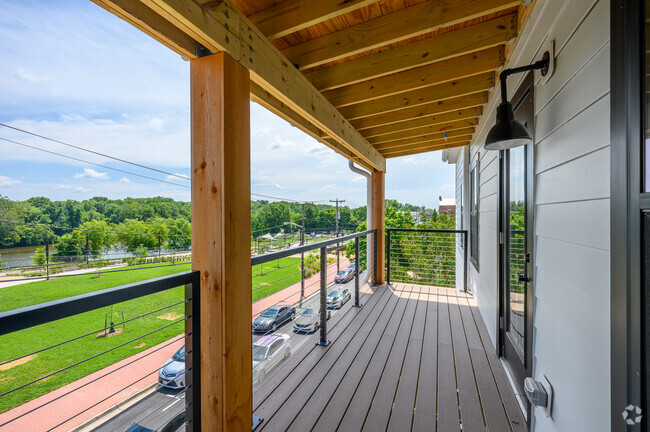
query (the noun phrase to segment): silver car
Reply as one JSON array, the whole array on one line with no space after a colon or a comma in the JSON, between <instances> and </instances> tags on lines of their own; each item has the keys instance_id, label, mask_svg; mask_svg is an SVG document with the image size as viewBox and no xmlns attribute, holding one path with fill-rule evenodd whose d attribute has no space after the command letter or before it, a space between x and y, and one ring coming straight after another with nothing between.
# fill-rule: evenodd
<instances>
[{"instance_id":1,"label":"silver car","mask_svg":"<svg viewBox=\"0 0 650 432\"><path fill-rule=\"evenodd\" d=\"M351 291L347 288L337 288L330 291L327 296L327 300L326 304L328 309L333 308L337 309L342 307L347 301L351 299Z\"/></svg>"},{"instance_id":2,"label":"silver car","mask_svg":"<svg viewBox=\"0 0 650 432\"><path fill-rule=\"evenodd\" d=\"M320 308L307 308L302 311L300 316L295 320L293 328L294 332L315 332L319 328L320 324ZM327 319L331 318L331 311L327 310Z\"/></svg>"},{"instance_id":3,"label":"silver car","mask_svg":"<svg viewBox=\"0 0 650 432\"><path fill-rule=\"evenodd\" d=\"M268 372L276 366L283 360L288 359L291 353L289 340L291 336L281 333L275 333L261 337L253 343L252 348L253 381L259 383L265 378Z\"/></svg>"},{"instance_id":4,"label":"silver car","mask_svg":"<svg viewBox=\"0 0 650 432\"><path fill-rule=\"evenodd\" d=\"M185 346L183 345L163 366L159 372L159 376L158 380L159 384L165 387L176 389L185 388Z\"/></svg>"}]
</instances>

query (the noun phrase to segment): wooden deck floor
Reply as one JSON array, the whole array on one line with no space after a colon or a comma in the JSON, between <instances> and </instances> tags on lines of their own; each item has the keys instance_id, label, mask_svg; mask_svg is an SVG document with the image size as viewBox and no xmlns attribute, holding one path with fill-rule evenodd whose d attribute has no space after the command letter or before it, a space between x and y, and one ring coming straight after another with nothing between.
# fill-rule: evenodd
<instances>
[{"instance_id":1,"label":"wooden deck floor","mask_svg":"<svg viewBox=\"0 0 650 432\"><path fill-rule=\"evenodd\" d=\"M329 325L328 337L332 342L326 348L309 344L293 354L284 366L254 393L254 414L265 419L257 430L266 431L443 431L526 431L526 424L501 364L489 339L487 331L471 296L453 289L398 284L393 287L378 287L362 298L363 308L350 308Z\"/></svg>"}]
</instances>

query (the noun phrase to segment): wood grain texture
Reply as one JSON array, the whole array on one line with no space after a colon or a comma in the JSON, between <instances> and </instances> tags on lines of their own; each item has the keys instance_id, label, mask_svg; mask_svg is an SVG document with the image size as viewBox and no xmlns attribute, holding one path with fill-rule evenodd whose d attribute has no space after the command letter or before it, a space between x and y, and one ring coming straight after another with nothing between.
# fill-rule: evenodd
<instances>
[{"instance_id":1,"label":"wood grain texture","mask_svg":"<svg viewBox=\"0 0 650 432\"><path fill-rule=\"evenodd\" d=\"M224 52L191 61L192 131L192 242L193 270L201 271L201 422L205 430L250 430L252 420L252 386L250 330L251 303L250 292L251 283L250 262L250 202L240 198L250 196L250 150L249 73Z\"/></svg>"},{"instance_id":2,"label":"wood grain texture","mask_svg":"<svg viewBox=\"0 0 650 432\"><path fill-rule=\"evenodd\" d=\"M323 92L324 96L336 107L340 107L370 100L380 97L388 96L424 88L429 86L491 71L503 66L504 58L502 45L481 51L464 55L447 60L358 83Z\"/></svg>"},{"instance_id":3,"label":"wood grain texture","mask_svg":"<svg viewBox=\"0 0 650 432\"><path fill-rule=\"evenodd\" d=\"M394 48L380 51L376 53L347 61L309 73L305 75L319 90L324 91L392 74L419 66L427 65L471 53L502 45L516 36L516 14L508 15L456 30L431 38L417 41Z\"/></svg>"},{"instance_id":4,"label":"wood grain texture","mask_svg":"<svg viewBox=\"0 0 650 432\"><path fill-rule=\"evenodd\" d=\"M437 115L416 118L411 120L364 129L361 133L367 138L382 136L409 130L451 122L458 120L469 119L480 117L483 110L481 106L448 112Z\"/></svg>"},{"instance_id":5,"label":"wood grain texture","mask_svg":"<svg viewBox=\"0 0 650 432\"><path fill-rule=\"evenodd\" d=\"M460 139L457 141L450 141L444 144L441 144L429 146L414 146L408 149L400 151L392 151L384 153L386 158L391 158L419 154L433 151L449 149L453 148L462 147L469 145L470 141L464 139Z\"/></svg>"},{"instance_id":6,"label":"wood grain texture","mask_svg":"<svg viewBox=\"0 0 650 432\"><path fill-rule=\"evenodd\" d=\"M487 97L488 93L484 91L465 96L438 101L383 114L352 120L349 122L360 131L368 128L393 124L397 125L410 120L429 117L461 109L482 106L487 102Z\"/></svg>"},{"instance_id":7,"label":"wood grain texture","mask_svg":"<svg viewBox=\"0 0 650 432\"><path fill-rule=\"evenodd\" d=\"M385 281L385 172L371 172L371 224L370 229L376 229L376 242L377 248L376 255L375 284L383 284Z\"/></svg>"},{"instance_id":8,"label":"wood grain texture","mask_svg":"<svg viewBox=\"0 0 650 432\"><path fill-rule=\"evenodd\" d=\"M494 85L495 80L494 76L494 72L488 72L480 75L461 79L395 95L376 99L369 101L340 108L339 111L343 116L350 120L381 114L448 99L456 98L491 89Z\"/></svg>"},{"instance_id":9,"label":"wood grain texture","mask_svg":"<svg viewBox=\"0 0 650 432\"><path fill-rule=\"evenodd\" d=\"M444 144L448 142L457 141L468 136L472 136L474 132L474 128L470 127L471 128L460 129L453 131L447 132L447 137L445 138L444 133L437 133L426 135L418 136L406 139L383 143L380 143L375 145L378 151L382 152L389 151L404 150L418 146L425 145Z\"/></svg>"},{"instance_id":10,"label":"wood grain texture","mask_svg":"<svg viewBox=\"0 0 650 432\"><path fill-rule=\"evenodd\" d=\"M299 44L295 45L283 50L283 54L302 70L356 54L368 50L427 33L436 29L450 26L483 16L495 11L506 9L518 5L521 0L441 0L426 2L375 18L324 36Z\"/></svg>"},{"instance_id":11,"label":"wood grain texture","mask_svg":"<svg viewBox=\"0 0 650 432\"><path fill-rule=\"evenodd\" d=\"M456 120L412 129L408 129L403 131L369 138L369 141L374 145L386 143L422 136L426 136L434 134L441 134L440 138L444 138L444 134L447 133L448 137L451 132L475 127L478 123L478 117L473 117L471 118Z\"/></svg>"}]
</instances>

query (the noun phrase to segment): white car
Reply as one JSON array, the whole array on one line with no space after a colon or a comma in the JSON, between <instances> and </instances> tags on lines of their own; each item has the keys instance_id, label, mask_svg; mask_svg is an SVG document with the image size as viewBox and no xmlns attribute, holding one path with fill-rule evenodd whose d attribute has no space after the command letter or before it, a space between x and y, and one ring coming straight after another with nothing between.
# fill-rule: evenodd
<instances>
[{"instance_id":1,"label":"white car","mask_svg":"<svg viewBox=\"0 0 650 432\"><path fill-rule=\"evenodd\" d=\"M185 388L185 346L183 345L163 366L159 372L158 382L162 386L174 389Z\"/></svg>"},{"instance_id":2,"label":"white car","mask_svg":"<svg viewBox=\"0 0 650 432\"><path fill-rule=\"evenodd\" d=\"M283 360L288 359L291 353L289 340L291 336L281 333L273 333L273 334L262 336L252 344L252 353L253 381L258 383L262 381L269 372Z\"/></svg>"},{"instance_id":3,"label":"white car","mask_svg":"<svg viewBox=\"0 0 650 432\"><path fill-rule=\"evenodd\" d=\"M330 291L327 296L327 300L326 304L328 309L333 308L338 309L342 307L347 301L351 299L351 291L347 288L337 288Z\"/></svg>"}]
</instances>

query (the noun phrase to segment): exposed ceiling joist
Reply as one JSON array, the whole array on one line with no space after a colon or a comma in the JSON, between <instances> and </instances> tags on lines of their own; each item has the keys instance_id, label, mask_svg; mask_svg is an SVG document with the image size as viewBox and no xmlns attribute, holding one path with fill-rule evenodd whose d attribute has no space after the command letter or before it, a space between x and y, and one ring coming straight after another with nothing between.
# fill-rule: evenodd
<instances>
[{"instance_id":1,"label":"exposed ceiling joist","mask_svg":"<svg viewBox=\"0 0 650 432\"><path fill-rule=\"evenodd\" d=\"M386 152L407 150L413 147L420 147L429 144L444 144L448 141L456 141L461 137L471 137L475 130L474 126L467 128L448 132L446 141L443 133L437 133L426 135L426 139L418 142L412 143L389 142L385 143L376 144L375 148L382 153Z\"/></svg>"},{"instance_id":2,"label":"exposed ceiling joist","mask_svg":"<svg viewBox=\"0 0 650 432\"><path fill-rule=\"evenodd\" d=\"M306 2L302 0L285 0L279 3L253 14L248 17L253 24L270 40L276 39L347 13L364 7L374 3L379 0L310 0Z\"/></svg>"},{"instance_id":3,"label":"exposed ceiling joist","mask_svg":"<svg viewBox=\"0 0 650 432\"><path fill-rule=\"evenodd\" d=\"M389 142L391 146L410 146L434 140L444 139L444 133L440 132L430 134L426 135L422 135L393 141ZM381 147L381 144L376 144L380 147Z\"/></svg>"},{"instance_id":4,"label":"exposed ceiling joist","mask_svg":"<svg viewBox=\"0 0 650 432\"><path fill-rule=\"evenodd\" d=\"M336 107L341 107L374 99L415 90L442 83L499 69L504 65L504 46L498 46L481 51L464 55L439 62L371 80L327 91L322 94Z\"/></svg>"},{"instance_id":5,"label":"exposed ceiling joist","mask_svg":"<svg viewBox=\"0 0 650 432\"><path fill-rule=\"evenodd\" d=\"M450 142L443 145L438 145L429 147L415 148L399 152L394 152L383 154L387 159L392 158L412 155L453 148L466 146L470 144L471 140L463 140L456 142Z\"/></svg>"},{"instance_id":6,"label":"exposed ceiling joist","mask_svg":"<svg viewBox=\"0 0 650 432\"><path fill-rule=\"evenodd\" d=\"M514 39L517 33L517 15L514 13L430 38L422 40L362 57L305 74L315 87L322 91L350 85L377 78L414 68L419 66L423 66L504 44Z\"/></svg>"},{"instance_id":7,"label":"exposed ceiling joist","mask_svg":"<svg viewBox=\"0 0 650 432\"><path fill-rule=\"evenodd\" d=\"M435 101L431 103L417 106L393 112L352 120L350 122L353 126L362 131L369 128L383 125L396 124L418 118L424 118L460 109L486 105L488 98L488 94L485 90L474 94L440 101Z\"/></svg>"},{"instance_id":8,"label":"exposed ceiling joist","mask_svg":"<svg viewBox=\"0 0 650 432\"><path fill-rule=\"evenodd\" d=\"M347 28L295 45L283 50L283 54L301 70L324 64L356 54L430 32L440 28L447 27L521 4L521 0L440 0L425 2L351 26Z\"/></svg>"},{"instance_id":9,"label":"exposed ceiling joist","mask_svg":"<svg viewBox=\"0 0 650 432\"><path fill-rule=\"evenodd\" d=\"M478 118L474 118L466 119L418 128L370 138L368 141L374 145L382 143L393 142L405 139L414 138L422 136L426 136L437 133L441 133L442 134L457 130L475 127L478 123Z\"/></svg>"},{"instance_id":10,"label":"exposed ceiling joist","mask_svg":"<svg viewBox=\"0 0 650 432\"><path fill-rule=\"evenodd\" d=\"M141 0L141 2L177 29L214 52L225 51L241 64L250 70L251 80L310 123L328 135L343 148L347 149L378 171L385 171L385 160L350 124L279 52L264 35L252 25L249 20L229 3L225 2L209 3L202 7L190 0ZM126 14L121 17L142 29L142 19L131 14L129 9L120 6L112 0L101 0L104 7L120 10ZM151 34L159 40L164 39L158 34ZM151 21L146 25L154 25ZM158 30L165 27L159 25Z\"/></svg>"},{"instance_id":11,"label":"exposed ceiling joist","mask_svg":"<svg viewBox=\"0 0 650 432\"><path fill-rule=\"evenodd\" d=\"M347 106L339 109L340 113L346 118L351 120L408 108L429 103L463 96L487 90L493 87L495 81L494 72L489 72L477 76L469 77L424 88L396 95L375 99L371 101Z\"/></svg>"},{"instance_id":12,"label":"exposed ceiling joist","mask_svg":"<svg viewBox=\"0 0 650 432\"><path fill-rule=\"evenodd\" d=\"M466 119L473 119L481 116L483 111L482 106L453 111L433 116L415 118L415 119L397 123L393 123L381 126L366 129L361 132L367 138L389 135L415 129Z\"/></svg>"}]
</instances>

